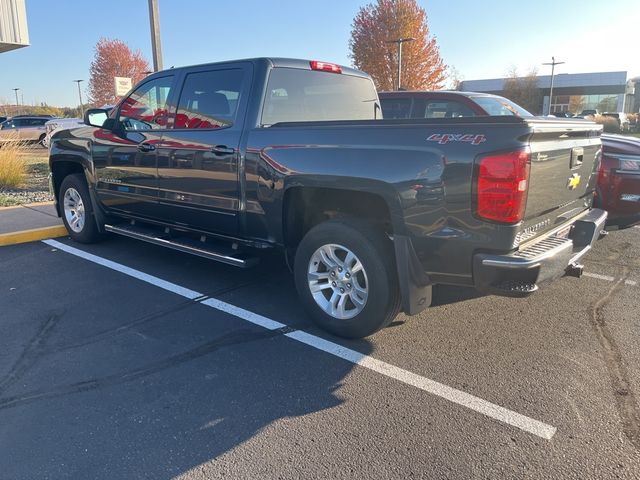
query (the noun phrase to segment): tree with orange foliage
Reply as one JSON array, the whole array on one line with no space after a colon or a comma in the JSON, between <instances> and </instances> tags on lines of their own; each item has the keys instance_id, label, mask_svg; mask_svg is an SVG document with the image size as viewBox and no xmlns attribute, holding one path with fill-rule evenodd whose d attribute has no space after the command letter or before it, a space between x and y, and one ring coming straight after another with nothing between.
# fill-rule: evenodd
<instances>
[{"instance_id":1,"label":"tree with orange foliage","mask_svg":"<svg viewBox=\"0 0 640 480\"><path fill-rule=\"evenodd\" d=\"M363 70L371 75L378 90L393 90L396 84L398 63L397 44L388 42L401 38L414 38L415 40L402 44L401 89L422 90L441 89L446 78L446 66L441 58L435 37L430 35L425 10L417 5L416 0L378 0L375 4L366 5L360 9L353 22L350 43L350 56L356 68Z\"/></svg>"},{"instance_id":2,"label":"tree with orange foliage","mask_svg":"<svg viewBox=\"0 0 640 480\"><path fill-rule=\"evenodd\" d=\"M114 77L130 77L134 85L143 78L150 70L148 63L139 50L133 51L122 40L101 38L97 43L95 49L95 55L90 67L89 95L91 103L97 106L114 105L119 99L115 94Z\"/></svg>"}]
</instances>

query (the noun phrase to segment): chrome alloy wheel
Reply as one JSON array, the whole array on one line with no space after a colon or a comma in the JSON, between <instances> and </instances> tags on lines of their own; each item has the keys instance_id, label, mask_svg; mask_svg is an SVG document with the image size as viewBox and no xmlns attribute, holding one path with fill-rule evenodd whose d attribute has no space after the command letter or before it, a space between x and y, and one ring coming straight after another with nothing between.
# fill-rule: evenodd
<instances>
[{"instance_id":1,"label":"chrome alloy wheel","mask_svg":"<svg viewBox=\"0 0 640 480\"><path fill-rule=\"evenodd\" d=\"M311 257L308 268L307 280L310 291L317 304L321 309L334 318L343 320L353 318L363 310L367 302L369 285L366 273L361 262L352 251L343 246L335 244L326 244L317 249Z\"/></svg>"},{"instance_id":2,"label":"chrome alloy wheel","mask_svg":"<svg viewBox=\"0 0 640 480\"><path fill-rule=\"evenodd\" d=\"M65 217L68 225L75 233L79 233L83 230L85 223L85 208L81 197L78 191L73 188L68 188L65 192L63 200L63 205Z\"/></svg>"}]
</instances>

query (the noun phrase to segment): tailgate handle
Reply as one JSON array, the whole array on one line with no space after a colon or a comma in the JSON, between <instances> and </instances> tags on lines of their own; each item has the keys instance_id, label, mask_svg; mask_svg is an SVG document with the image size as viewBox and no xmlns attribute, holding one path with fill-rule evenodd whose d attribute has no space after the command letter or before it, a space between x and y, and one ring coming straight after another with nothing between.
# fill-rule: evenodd
<instances>
[{"instance_id":1,"label":"tailgate handle","mask_svg":"<svg viewBox=\"0 0 640 480\"><path fill-rule=\"evenodd\" d=\"M583 162L584 158L584 149L581 147L574 147L571 151L570 168L573 169L581 166Z\"/></svg>"}]
</instances>

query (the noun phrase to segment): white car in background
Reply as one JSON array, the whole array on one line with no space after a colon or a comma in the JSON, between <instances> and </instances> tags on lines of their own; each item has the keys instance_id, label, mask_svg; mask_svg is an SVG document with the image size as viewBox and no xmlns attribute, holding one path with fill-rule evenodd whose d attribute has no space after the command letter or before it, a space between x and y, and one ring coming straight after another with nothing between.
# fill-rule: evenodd
<instances>
[{"instance_id":1,"label":"white car in background","mask_svg":"<svg viewBox=\"0 0 640 480\"><path fill-rule=\"evenodd\" d=\"M75 118L55 118L45 123L46 133L42 143L46 148L49 148L51 136L55 133L59 131L64 130L85 126L83 119Z\"/></svg>"}]
</instances>

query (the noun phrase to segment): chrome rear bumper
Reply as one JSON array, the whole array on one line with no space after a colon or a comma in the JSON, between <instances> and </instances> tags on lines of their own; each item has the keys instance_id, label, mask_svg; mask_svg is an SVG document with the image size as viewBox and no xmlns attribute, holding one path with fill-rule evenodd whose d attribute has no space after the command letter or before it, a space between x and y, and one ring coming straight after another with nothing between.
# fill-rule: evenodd
<instances>
[{"instance_id":1,"label":"chrome rear bumper","mask_svg":"<svg viewBox=\"0 0 640 480\"><path fill-rule=\"evenodd\" d=\"M568 238L552 236L547 237L518 251L504 255L481 253L474 255L473 266L474 284L478 290L489 293L508 296L526 296L536 291L540 283L548 282L568 274L578 277L582 269L579 261L602 235L608 213L598 209L593 209L573 223Z\"/></svg>"}]
</instances>

